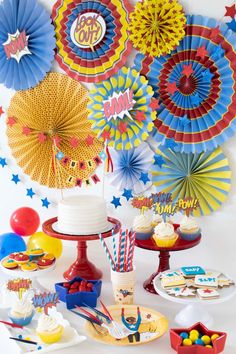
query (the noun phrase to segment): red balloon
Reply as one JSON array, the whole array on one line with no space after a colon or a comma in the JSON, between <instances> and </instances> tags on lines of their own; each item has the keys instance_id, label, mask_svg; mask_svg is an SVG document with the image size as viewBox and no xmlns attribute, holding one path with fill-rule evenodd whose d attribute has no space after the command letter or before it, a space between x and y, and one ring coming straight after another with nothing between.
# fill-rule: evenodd
<instances>
[{"instance_id":1,"label":"red balloon","mask_svg":"<svg viewBox=\"0 0 236 354\"><path fill-rule=\"evenodd\" d=\"M35 233L37 230L40 224L40 219L38 214L34 209L27 207L23 207L18 209L11 215L10 222L10 224L13 231L17 234L21 236L29 236Z\"/></svg>"}]
</instances>

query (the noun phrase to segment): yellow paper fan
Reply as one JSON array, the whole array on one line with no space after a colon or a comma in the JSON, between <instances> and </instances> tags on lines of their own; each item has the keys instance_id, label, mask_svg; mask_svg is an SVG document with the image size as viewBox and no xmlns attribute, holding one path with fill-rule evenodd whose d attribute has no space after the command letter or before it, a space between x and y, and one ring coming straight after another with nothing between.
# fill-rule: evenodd
<instances>
[{"instance_id":1,"label":"yellow paper fan","mask_svg":"<svg viewBox=\"0 0 236 354\"><path fill-rule=\"evenodd\" d=\"M144 0L144 1L136 3L134 11L130 15L130 23L129 27L130 35L130 39L133 43L134 47L142 53L147 55L159 57L159 56L169 54L179 43L185 34L186 17L185 17L182 5L176 0Z\"/></svg>"},{"instance_id":2,"label":"yellow paper fan","mask_svg":"<svg viewBox=\"0 0 236 354\"><path fill-rule=\"evenodd\" d=\"M36 87L30 90L17 92L12 99L8 111L8 123L7 132L9 143L12 153L21 169L34 180L49 187L62 188L69 188L88 180L94 172L99 162L99 154L102 149L102 145L95 137L91 129L91 123L87 120L88 112L87 108L88 98L87 90L76 81L62 74L56 73L50 73L43 82Z\"/></svg>"}]
</instances>

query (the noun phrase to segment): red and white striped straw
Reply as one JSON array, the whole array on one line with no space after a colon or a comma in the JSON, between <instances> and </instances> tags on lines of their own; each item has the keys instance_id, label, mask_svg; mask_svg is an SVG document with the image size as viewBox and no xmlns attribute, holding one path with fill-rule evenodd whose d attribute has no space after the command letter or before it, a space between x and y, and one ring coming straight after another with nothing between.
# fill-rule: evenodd
<instances>
[{"instance_id":1,"label":"red and white striped straw","mask_svg":"<svg viewBox=\"0 0 236 354\"><path fill-rule=\"evenodd\" d=\"M133 269L133 262L134 252L135 242L136 234L137 233L129 231L131 232L129 233L130 239L130 243L129 247L128 260L127 265L128 263L127 270L128 271L132 271Z\"/></svg>"}]
</instances>

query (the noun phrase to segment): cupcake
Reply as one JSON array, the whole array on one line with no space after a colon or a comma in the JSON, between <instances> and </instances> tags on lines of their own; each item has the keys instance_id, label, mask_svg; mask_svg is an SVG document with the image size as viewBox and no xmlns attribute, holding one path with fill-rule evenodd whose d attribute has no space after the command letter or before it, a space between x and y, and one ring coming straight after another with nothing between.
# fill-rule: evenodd
<instances>
[{"instance_id":1,"label":"cupcake","mask_svg":"<svg viewBox=\"0 0 236 354\"><path fill-rule=\"evenodd\" d=\"M187 216L183 216L185 217L181 220L180 225L177 231L178 231L179 235L182 239L190 241L194 240L200 236L201 232L201 231L196 221L193 219Z\"/></svg>"},{"instance_id":2,"label":"cupcake","mask_svg":"<svg viewBox=\"0 0 236 354\"><path fill-rule=\"evenodd\" d=\"M34 309L32 303L28 300L17 300L13 305L8 315L12 322L16 324L21 326L25 326L29 324L31 321L34 315Z\"/></svg>"},{"instance_id":3,"label":"cupcake","mask_svg":"<svg viewBox=\"0 0 236 354\"><path fill-rule=\"evenodd\" d=\"M141 214L137 216L136 216L133 223L133 231L136 232L136 239L139 240L146 240L150 238L152 236L153 232L152 222L150 217L146 214Z\"/></svg>"},{"instance_id":4,"label":"cupcake","mask_svg":"<svg viewBox=\"0 0 236 354\"><path fill-rule=\"evenodd\" d=\"M175 232L174 227L172 224L166 222L162 222L156 226L154 230L153 238L155 242L158 247L168 248L173 247L175 243L178 238L178 236Z\"/></svg>"},{"instance_id":5,"label":"cupcake","mask_svg":"<svg viewBox=\"0 0 236 354\"><path fill-rule=\"evenodd\" d=\"M153 228L155 227L163 221L162 216L159 214L155 214L157 213L153 214L152 222L152 226Z\"/></svg>"},{"instance_id":6,"label":"cupcake","mask_svg":"<svg viewBox=\"0 0 236 354\"><path fill-rule=\"evenodd\" d=\"M36 330L37 334L43 342L47 344L51 344L59 341L61 338L64 331L64 327L58 323L58 322L54 317L44 314L42 314L39 319L38 321L38 325Z\"/></svg>"}]
</instances>

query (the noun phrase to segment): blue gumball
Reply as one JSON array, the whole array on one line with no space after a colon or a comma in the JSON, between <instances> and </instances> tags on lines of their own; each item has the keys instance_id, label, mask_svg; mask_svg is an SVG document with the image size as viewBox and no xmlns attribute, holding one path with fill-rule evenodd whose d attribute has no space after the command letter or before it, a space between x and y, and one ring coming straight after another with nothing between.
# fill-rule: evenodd
<instances>
[{"instance_id":1,"label":"blue gumball","mask_svg":"<svg viewBox=\"0 0 236 354\"><path fill-rule=\"evenodd\" d=\"M26 250L26 246L25 242L22 237L14 233L7 233L0 235L0 260L9 255L10 253L15 252L22 252Z\"/></svg>"}]
</instances>

